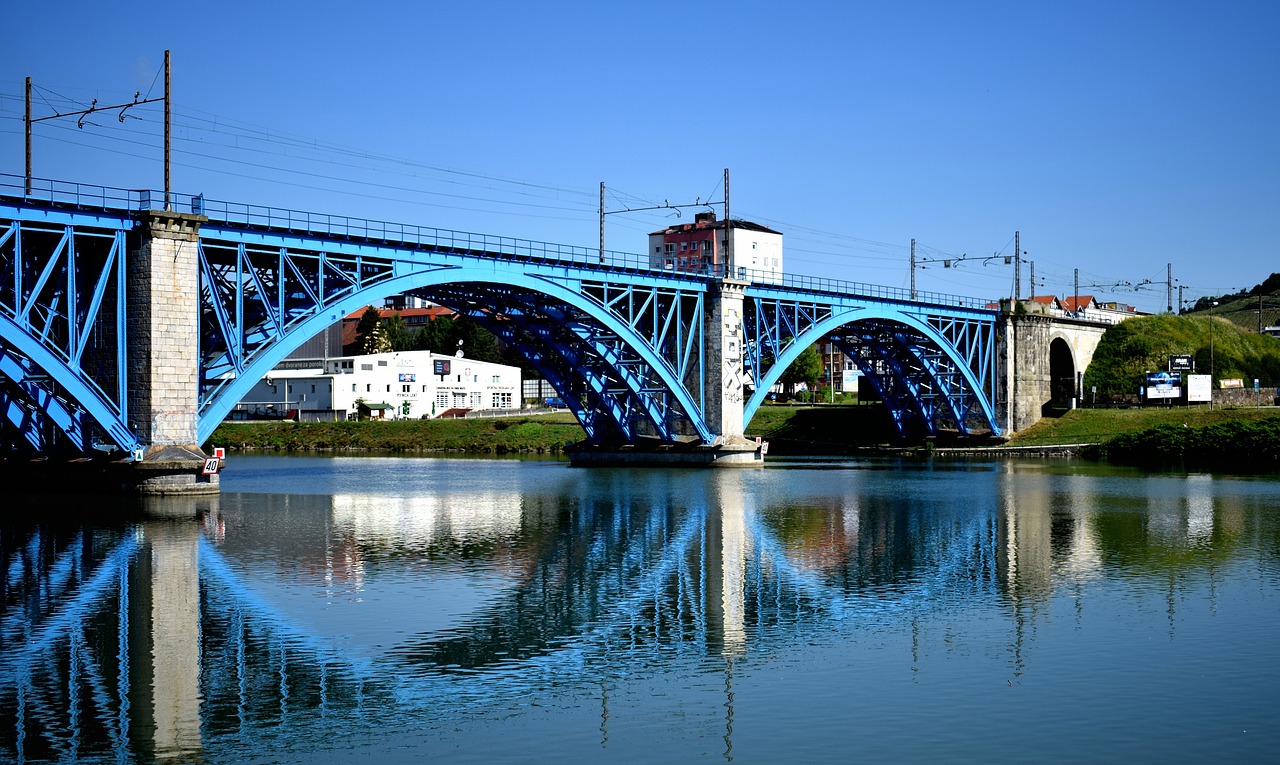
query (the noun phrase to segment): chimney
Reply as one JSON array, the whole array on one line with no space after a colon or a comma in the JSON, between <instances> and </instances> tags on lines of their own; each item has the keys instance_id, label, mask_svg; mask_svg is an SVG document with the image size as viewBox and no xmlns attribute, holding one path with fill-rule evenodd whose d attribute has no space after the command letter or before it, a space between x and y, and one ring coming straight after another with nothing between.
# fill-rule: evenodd
<instances>
[{"instance_id":1,"label":"chimney","mask_svg":"<svg viewBox=\"0 0 1280 765\"><path fill-rule=\"evenodd\" d=\"M715 223L717 219L715 211L709 211L705 212L699 212L695 214L695 224L704 223Z\"/></svg>"}]
</instances>

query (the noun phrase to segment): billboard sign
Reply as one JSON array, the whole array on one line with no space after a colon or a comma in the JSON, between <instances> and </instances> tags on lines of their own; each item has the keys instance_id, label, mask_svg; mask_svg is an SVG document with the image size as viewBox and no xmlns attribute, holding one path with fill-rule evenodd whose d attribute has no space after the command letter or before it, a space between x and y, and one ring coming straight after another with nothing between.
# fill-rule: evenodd
<instances>
[{"instance_id":1,"label":"billboard sign","mask_svg":"<svg viewBox=\"0 0 1280 765\"><path fill-rule=\"evenodd\" d=\"M1193 357L1190 355L1171 355L1169 359L1169 372L1188 372L1193 370Z\"/></svg>"},{"instance_id":2,"label":"billboard sign","mask_svg":"<svg viewBox=\"0 0 1280 765\"><path fill-rule=\"evenodd\" d=\"M1181 379L1180 375L1164 372L1148 372L1146 378L1146 397L1148 401L1155 400L1181 399Z\"/></svg>"},{"instance_id":3,"label":"billboard sign","mask_svg":"<svg viewBox=\"0 0 1280 765\"><path fill-rule=\"evenodd\" d=\"M416 375L412 373L399 373L398 378L399 382L403 383L407 382L411 383L416 381Z\"/></svg>"},{"instance_id":4,"label":"billboard sign","mask_svg":"<svg viewBox=\"0 0 1280 765\"><path fill-rule=\"evenodd\" d=\"M1188 403L1206 403L1211 401L1212 388L1210 375L1201 375L1193 374L1187 376L1187 399Z\"/></svg>"},{"instance_id":5,"label":"billboard sign","mask_svg":"<svg viewBox=\"0 0 1280 765\"><path fill-rule=\"evenodd\" d=\"M434 360L434 374L439 375L446 375L450 374L450 360Z\"/></svg>"}]
</instances>

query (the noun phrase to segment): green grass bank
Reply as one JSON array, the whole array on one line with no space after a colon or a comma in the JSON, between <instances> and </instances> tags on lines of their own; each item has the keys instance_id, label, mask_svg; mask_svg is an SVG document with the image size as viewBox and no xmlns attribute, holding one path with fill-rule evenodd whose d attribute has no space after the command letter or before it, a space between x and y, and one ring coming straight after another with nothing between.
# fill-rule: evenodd
<instances>
[{"instance_id":1,"label":"green grass bank","mask_svg":"<svg viewBox=\"0 0 1280 765\"><path fill-rule=\"evenodd\" d=\"M304 451L472 452L479 453L560 452L566 443L581 440L584 432L570 413L551 414L489 419L411 420L305 423L273 422L222 423L209 439L209 446L222 446L231 450Z\"/></svg>"},{"instance_id":2,"label":"green grass bank","mask_svg":"<svg viewBox=\"0 0 1280 765\"><path fill-rule=\"evenodd\" d=\"M579 441L586 436L571 414L562 413L504 418L463 420L402 420L328 423L223 423L214 433L207 446L222 446L231 450L306 451L468 452L477 453L562 452L566 443ZM749 437L759 436L771 442L771 455L831 454L892 443L893 432L883 409L877 406L831 405L763 406L745 430ZM1198 429L1228 423L1247 423L1280 418L1280 411L1266 408L1205 408L1077 409L1058 417L1046 418L1011 439L1006 446L1049 446L1061 444L1097 444L1163 427Z\"/></svg>"}]
</instances>

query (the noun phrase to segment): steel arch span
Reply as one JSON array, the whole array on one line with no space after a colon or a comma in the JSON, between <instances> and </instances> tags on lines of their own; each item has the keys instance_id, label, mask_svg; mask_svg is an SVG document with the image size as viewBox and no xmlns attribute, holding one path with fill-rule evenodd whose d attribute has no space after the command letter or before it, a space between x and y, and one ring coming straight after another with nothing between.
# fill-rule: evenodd
<instances>
[{"instance_id":1,"label":"steel arch span","mask_svg":"<svg viewBox=\"0 0 1280 765\"><path fill-rule=\"evenodd\" d=\"M202 443L242 396L292 350L341 317L379 298L410 291L470 316L527 357L575 413L592 443L629 443L648 435L666 442L693 439L710 442L716 438L703 416L706 393L701 355L705 282L697 279L579 267L540 258L479 258L474 252L300 237L207 226L200 232L202 383L198 431Z\"/></svg>"},{"instance_id":2,"label":"steel arch span","mask_svg":"<svg viewBox=\"0 0 1280 765\"><path fill-rule=\"evenodd\" d=\"M125 303L126 235L135 225L125 214L97 211L46 209L33 210L0 201L0 420L1 444L12 450L44 453L64 449L86 453L102 448L133 451L140 443L127 424Z\"/></svg>"},{"instance_id":3,"label":"steel arch span","mask_svg":"<svg viewBox=\"0 0 1280 765\"><path fill-rule=\"evenodd\" d=\"M961 435L1000 434L995 410L996 378L996 312L960 307L948 307L851 297L836 297L823 300L780 294L779 289L748 289L745 308L747 331L745 342L748 377L756 386L744 408L744 421L749 421L783 374L805 348L827 338L858 366L880 393L899 435L934 435L949 428Z\"/></svg>"}]
</instances>

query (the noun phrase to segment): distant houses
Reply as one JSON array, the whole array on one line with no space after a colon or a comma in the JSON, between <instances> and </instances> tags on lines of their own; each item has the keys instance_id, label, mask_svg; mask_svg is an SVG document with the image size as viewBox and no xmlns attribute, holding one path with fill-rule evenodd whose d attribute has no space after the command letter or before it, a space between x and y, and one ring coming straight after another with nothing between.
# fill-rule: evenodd
<instances>
[{"instance_id":1,"label":"distant houses","mask_svg":"<svg viewBox=\"0 0 1280 765\"><path fill-rule=\"evenodd\" d=\"M1116 324L1128 318L1141 315L1134 306L1116 302L1100 302L1090 295L1059 297L1050 295L1024 297L1021 302L1038 306L1038 312L1059 318L1080 320L1106 324ZM988 309L999 309L1001 305L1000 301L986 304Z\"/></svg>"}]
</instances>

